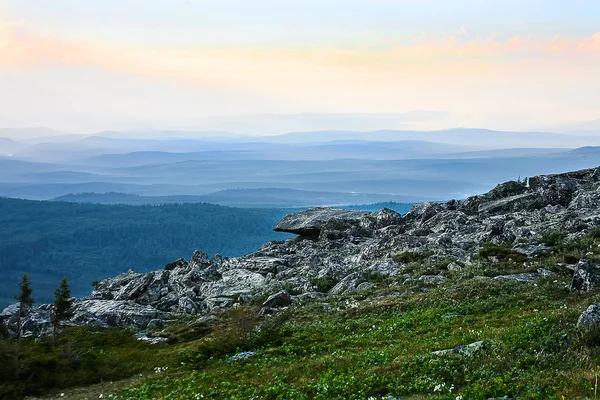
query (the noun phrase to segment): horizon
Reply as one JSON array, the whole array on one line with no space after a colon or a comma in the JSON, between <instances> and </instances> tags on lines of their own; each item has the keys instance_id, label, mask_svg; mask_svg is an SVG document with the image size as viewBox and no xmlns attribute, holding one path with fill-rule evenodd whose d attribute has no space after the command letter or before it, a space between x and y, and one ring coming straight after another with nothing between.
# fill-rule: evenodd
<instances>
[{"instance_id":1,"label":"horizon","mask_svg":"<svg viewBox=\"0 0 600 400\"><path fill-rule=\"evenodd\" d=\"M470 0L463 0L449 4L441 0L383 0L350 3L330 0L327 7L314 0L282 4L268 0L211 2L198 0L106 1L101 4L58 0L51 3L5 0L0 1L0 98L5 106L0 112L0 119L6 127L48 126L61 131L88 133L110 130L217 130L255 134L271 134L302 130L341 129L364 130L394 129L427 131L465 127L512 131L540 131L566 133L597 133L600 129L600 34L594 15L600 15L600 3L578 0L565 4L549 4L540 0L522 2L511 0L489 6ZM307 121L294 121L297 115L329 115L306 129Z\"/></svg>"},{"instance_id":2,"label":"horizon","mask_svg":"<svg viewBox=\"0 0 600 400\"><path fill-rule=\"evenodd\" d=\"M176 140L200 140L204 139L221 140L265 139L274 138L282 136L315 133L338 133L369 134L385 132L409 133L410 132L427 134L432 133L480 131L487 131L491 133L524 134L543 134L578 137L580 138L600 136L600 130L567 131L535 130L528 131L491 129L483 127L451 127L439 129L397 129L381 128L368 130L350 129L318 129L269 131L265 130L247 132L210 129L205 130L193 129L157 129L153 128L141 129L106 130L91 132L69 132L48 127L29 126L20 128L12 127L0 127L0 138L5 138L24 143L40 143L45 139L64 137L82 138L89 137L103 137L117 139ZM357 138L347 139L353 141L371 141L368 136L363 139ZM398 141L422 141L420 139L398 139ZM428 138L422 138L425 143ZM334 139L335 142L344 139ZM600 124L600 120L593 121Z\"/></svg>"}]
</instances>

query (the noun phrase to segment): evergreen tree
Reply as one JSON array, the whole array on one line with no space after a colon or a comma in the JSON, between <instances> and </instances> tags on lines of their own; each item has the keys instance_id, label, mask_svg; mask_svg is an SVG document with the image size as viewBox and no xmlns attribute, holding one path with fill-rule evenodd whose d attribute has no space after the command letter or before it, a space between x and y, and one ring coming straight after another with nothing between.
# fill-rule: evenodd
<instances>
[{"instance_id":1,"label":"evergreen tree","mask_svg":"<svg viewBox=\"0 0 600 400\"><path fill-rule=\"evenodd\" d=\"M71 298L71 292L69 286L67 277L64 277L60 282L59 288L57 288L54 294L54 301L52 307L52 313L51 320L53 328L53 343L56 343L56 338L62 322L72 317L73 313L72 307L73 301Z\"/></svg>"},{"instance_id":2,"label":"evergreen tree","mask_svg":"<svg viewBox=\"0 0 600 400\"><path fill-rule=\"evenodd\" d=\"M15 300L17 300L19 304L18 306L17 321L17 330L16 334L17 338L21 338L22 328L22 323L23 319L27 314L30 309L34 303L32 296L32 290L30 286L30 282L27 274L23 274L21 280L19 284L20 290L19 296L15 296Z\"/></svg>"}]
</instances>

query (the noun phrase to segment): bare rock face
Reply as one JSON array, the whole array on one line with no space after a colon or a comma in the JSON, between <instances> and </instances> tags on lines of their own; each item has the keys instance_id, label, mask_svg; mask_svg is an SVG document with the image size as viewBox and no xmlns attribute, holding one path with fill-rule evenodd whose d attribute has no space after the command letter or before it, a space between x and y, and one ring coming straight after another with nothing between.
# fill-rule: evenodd
<instances>
[{"instance_id":1,"label":"bare rock face","mask_svg":"<svg viewBox=\"0 0 600 400\"><path fill-rule=\"evenodd\" d=\"M534 240L541 235L559 230L565 232L568 239L577 239L593 228L600 227L600 168L528 178L521 182L508 182L499 185L488 193L458 201L418 204L404 216L386 208L374 213L327 208L313 208L286 216L275 226L274 230L298 234L294 239L266 243L255 252L238 258L210 257L205 253L196 250L189 261L178 259L161 270L147 273L128 272L100 282L88 298L77 300L75 314L70 323L77 325L118 326L141 330L181 316L200 316L208 312L248 302L254 297L268 295L290 289L300 298L311 298L369 290L369 276L403 276L406 262L395 256L403 253L416 255L424 262L453 261L447 269L459 274L461 265L469 265L479 253L483 244L513 243L513 252L526 259L544 255L550 250ZM587 291L595 286L600 275L597 265L583 259L574 269L572 290ZM25 322L31 334L43 332L49 319L48 305L34 309ZM496 279L529 283L549 275L545 271L529 274L507 275ZM14 316L9 306L0 316L0 322L10 326ZM442 283L446 278L439 274L422 278L430 283Z\"/></svg>"}]
</instances>

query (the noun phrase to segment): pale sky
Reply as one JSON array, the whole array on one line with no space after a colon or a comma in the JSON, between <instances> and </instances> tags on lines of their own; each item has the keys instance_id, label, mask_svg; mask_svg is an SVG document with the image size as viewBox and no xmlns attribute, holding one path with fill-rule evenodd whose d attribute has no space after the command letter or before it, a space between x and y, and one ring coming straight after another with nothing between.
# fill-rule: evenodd
<instances>
[{"instance_id":1,"label":"pale sky","mask_svg":"<svg viewBox=\"0 0 600 400\"><path fill-rule=\"evenodd\" d=\"M109 129L216 129L222 126L214 123L236 115L228 126L235 130L237 120L251 114L340 113L370 113L405 114L415 110L435 111L430 115L447 115L441 119L405 121L403 127L418 129L436 129L463 126L513 130L542 128L600 119L600 1L596 0L343 0L210 0L0 0L0 128L43 126L76 132L91 132Z\"/></svg>"}]
</instances>

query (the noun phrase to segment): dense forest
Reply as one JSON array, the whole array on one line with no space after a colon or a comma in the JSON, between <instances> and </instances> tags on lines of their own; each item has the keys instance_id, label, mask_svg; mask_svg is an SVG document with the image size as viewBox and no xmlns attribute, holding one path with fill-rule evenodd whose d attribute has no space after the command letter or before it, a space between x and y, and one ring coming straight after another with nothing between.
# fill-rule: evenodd
<instances>
[{"instance_id":1,"label":"dense forest","mask_svg":"<svg viewBox=\"0 0 600 400\"><path fill-rule=\"evenodd\" d=\"M48 302L62 277L68 276L74 296L85 296L92 290L91 283L130 270L142 272L158 269L180 257L189 258L195 249L206 251L209 255L238 256L252 252L268 241L287 239L289 235L272 231L272 227L286 214L298 210L286 209L250 209L234 208L204 203L172 204L138 206L89 204L0 198L0 310L12 301L18 290L18 282L21 274L28 273L34 290L33 296L37 303ZM404 212L410 208L410 204L394 203L380 203L351 207L371 211L385 207Z\"/></svg>"},{"instance_id":2,"label":"dense forest","mask_svg":"<svg viewBox=\"0 0 600 400\"><path fill-rule=\"evenodd\" d=\"M193 204L173 204L154 206L101 205L0 198L0 309L12 301L18 290L18 282L22 273L28 273L34 290L33 296L37 303L49 301L62 276L68 276L74 296L85 296L91 291L91 282L129 270L148 271L161 268L167 263L181 257L189 258L194 250L199 249L213 255L236 256L251 252L270 240L288 238L285 234L273 232L272 227L290 210L278 209L240 209L201 203Z\"/></svg>"}]
</instances>

